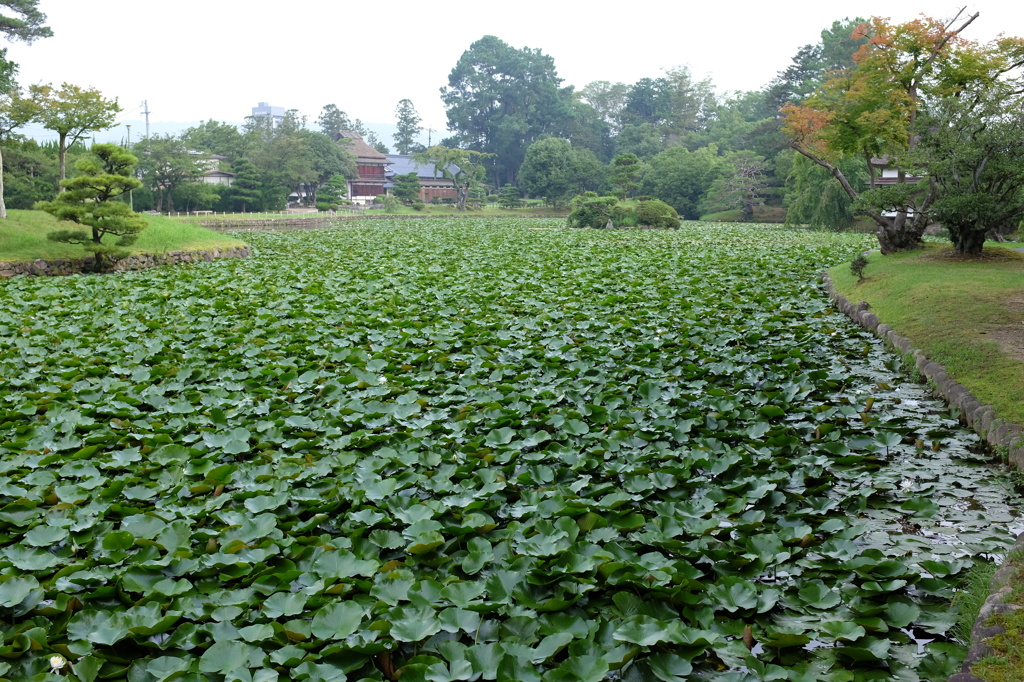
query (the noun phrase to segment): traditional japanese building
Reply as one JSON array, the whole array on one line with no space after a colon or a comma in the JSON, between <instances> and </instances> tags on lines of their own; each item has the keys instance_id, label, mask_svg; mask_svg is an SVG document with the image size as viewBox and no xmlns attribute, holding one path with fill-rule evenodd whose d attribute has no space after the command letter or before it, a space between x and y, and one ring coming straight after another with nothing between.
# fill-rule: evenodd
<instances>
[{"instance_id":1,"label":"traditional japanese building","mask_svg":"<svg viewBox=\"0 0 1024 682\"><path fill-rule=\"evenodd\" d=\"M349 199L355 203L363 204L372 203L376 196L385 194L386 190L388 158L365 142L359 134L353 131L341 131L336 141L347 151L355 156L358 170L358 177L347 182Z\"/></svg>"},{"instance_id":2,"label":"traditional japanese building","mask_svg":"<svg viewBox=\"0 0 1024 682\"><path fill-rule=\"evenodd\" d=\"M900 175L900 169L893 166L888 156L870 158L869 165L870 179L868 188L873 189L877 187L890 186L901 184L915 185L922 180L922 176L905 172L901 180ZM882 211L883 216L892 217L896 215L896 211ZM915 213L912 209L907 212L911 218Z\"/></svg>"},{"instance_id":3,"label":"traditional japanese building","mask_svg":"<svg viewBox=\"0 0 1024 682\"><path fill-rule=\"evenodd\" d=\"M428 203L435 199L457 199L459 193L452 180L443 177L440 171L436 169L434 164L415 162L410 155L391 154L386 157L388 161L387 182L386 187L389 193L394 186L393 180L396 175L406 175L412 172L417 173L420 186L419 196L421 201ZM453 171L458 172L457 166Z\"/></svg>"}]
</instances>

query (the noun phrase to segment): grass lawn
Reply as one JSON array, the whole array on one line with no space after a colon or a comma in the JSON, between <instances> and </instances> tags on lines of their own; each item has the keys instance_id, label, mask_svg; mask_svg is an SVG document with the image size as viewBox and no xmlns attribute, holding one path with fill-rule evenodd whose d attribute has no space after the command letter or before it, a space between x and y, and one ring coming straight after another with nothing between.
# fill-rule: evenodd
<instances>
[{"instance_id":1,"label":"grass lawn","mask_svg":"<svg viewBox=\"0 0 1024 682\"><path fill-rule=\"evenodd\" d=\"M81 258L86 254L81 246L49 241L46 235L53 230L67 228L69 224L62 224L50 215L41 211L10 210L6 221L0 221L0 261L16 262L40 259L51 260L61 258ZM150 226L140 234L138 240L129 250L133 253L164 253L176 251L193 251L240 246L243 242L195 225L165 217L146 215Z\"/></svg>"},{"instance_id":2,"label":"grass lawn","mask_svg":"<svg viewBox=\"0 0 1024 682\"><path fill-rule=\"evenodd\" d=\"M866 301L877 316L946 368L951 377L966 387L983 403L992 405L1000 417L1024 425L1024 403L1019 399L1024 393L1024 253L989 242L980 258L972 259L957 258L949 245L929 244L922 250L887 256L869 253L863 281L858 282L848 265L835 266L830 272L837 290L853 302Z\"/></svg>"}]
</instances>

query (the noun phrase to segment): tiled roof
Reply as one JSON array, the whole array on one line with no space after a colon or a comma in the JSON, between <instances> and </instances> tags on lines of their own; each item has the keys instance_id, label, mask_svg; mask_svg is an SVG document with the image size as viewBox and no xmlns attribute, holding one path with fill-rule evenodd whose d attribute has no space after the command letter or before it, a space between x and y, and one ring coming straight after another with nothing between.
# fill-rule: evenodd
<instances>
[{"instance_id":1,"label":"tiled roof","mask_svg":"<svg viewBox=\"0 0 1024 682\"><path fill-rule=\"evenodd\" d=\"M439 172L435 173L435 165L429 163L421 164L413 160L411 155L405 155L389 154L387 157L389 169L388 176L391 177L395 175L405 175L411 172L416 172L419 178L441 179L444 176ZM453 173L459 173L459 168L453 165L449 167Z\"/></svg>"}]
</instances>

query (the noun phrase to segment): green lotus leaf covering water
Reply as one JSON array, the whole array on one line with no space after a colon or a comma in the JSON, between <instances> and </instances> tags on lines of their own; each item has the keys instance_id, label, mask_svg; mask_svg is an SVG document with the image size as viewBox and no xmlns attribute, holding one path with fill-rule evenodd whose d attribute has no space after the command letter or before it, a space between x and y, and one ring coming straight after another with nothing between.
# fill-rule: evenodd
<instances>
[{"instance_id":1,"label":"green lotus leaf covering water","mask_svg":"<svg viewBox=\"0 0 1024 682\"><path fill-rule=\"evenodd\" d=\"M816 274L871 246L869 237L697 224L675 231L561 230L555 221L434 219L326 231L251 235L254 257L104 276L11 279L0 283L0 679L261 682L350 680L559 682L715 680L937 680L957 669L962 649L951 638L951 598L974 561L1004 554L1021 524L1016 498L979 452L979 443L900 371L899 360L829 307Z\"/></svg>"}]
</instances>

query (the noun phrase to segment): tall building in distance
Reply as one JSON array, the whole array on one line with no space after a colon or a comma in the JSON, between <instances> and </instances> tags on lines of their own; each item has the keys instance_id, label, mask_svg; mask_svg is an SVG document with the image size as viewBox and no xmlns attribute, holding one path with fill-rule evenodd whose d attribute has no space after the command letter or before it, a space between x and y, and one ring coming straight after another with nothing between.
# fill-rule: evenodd
<instances>
[{"instance_id":1,"label":"tall building in distance","mask_svg":"<svg viewBox=\"0 0 1024 682\"><path fill-rule=\"evenodd\" d=\"M258 106L252 108L252 117L263 116L270 117L274 126L278 125L283 120L285 113L285 109L282 107L271 106L266 102L259 102Z\"/></svg>"}]
</instances>

